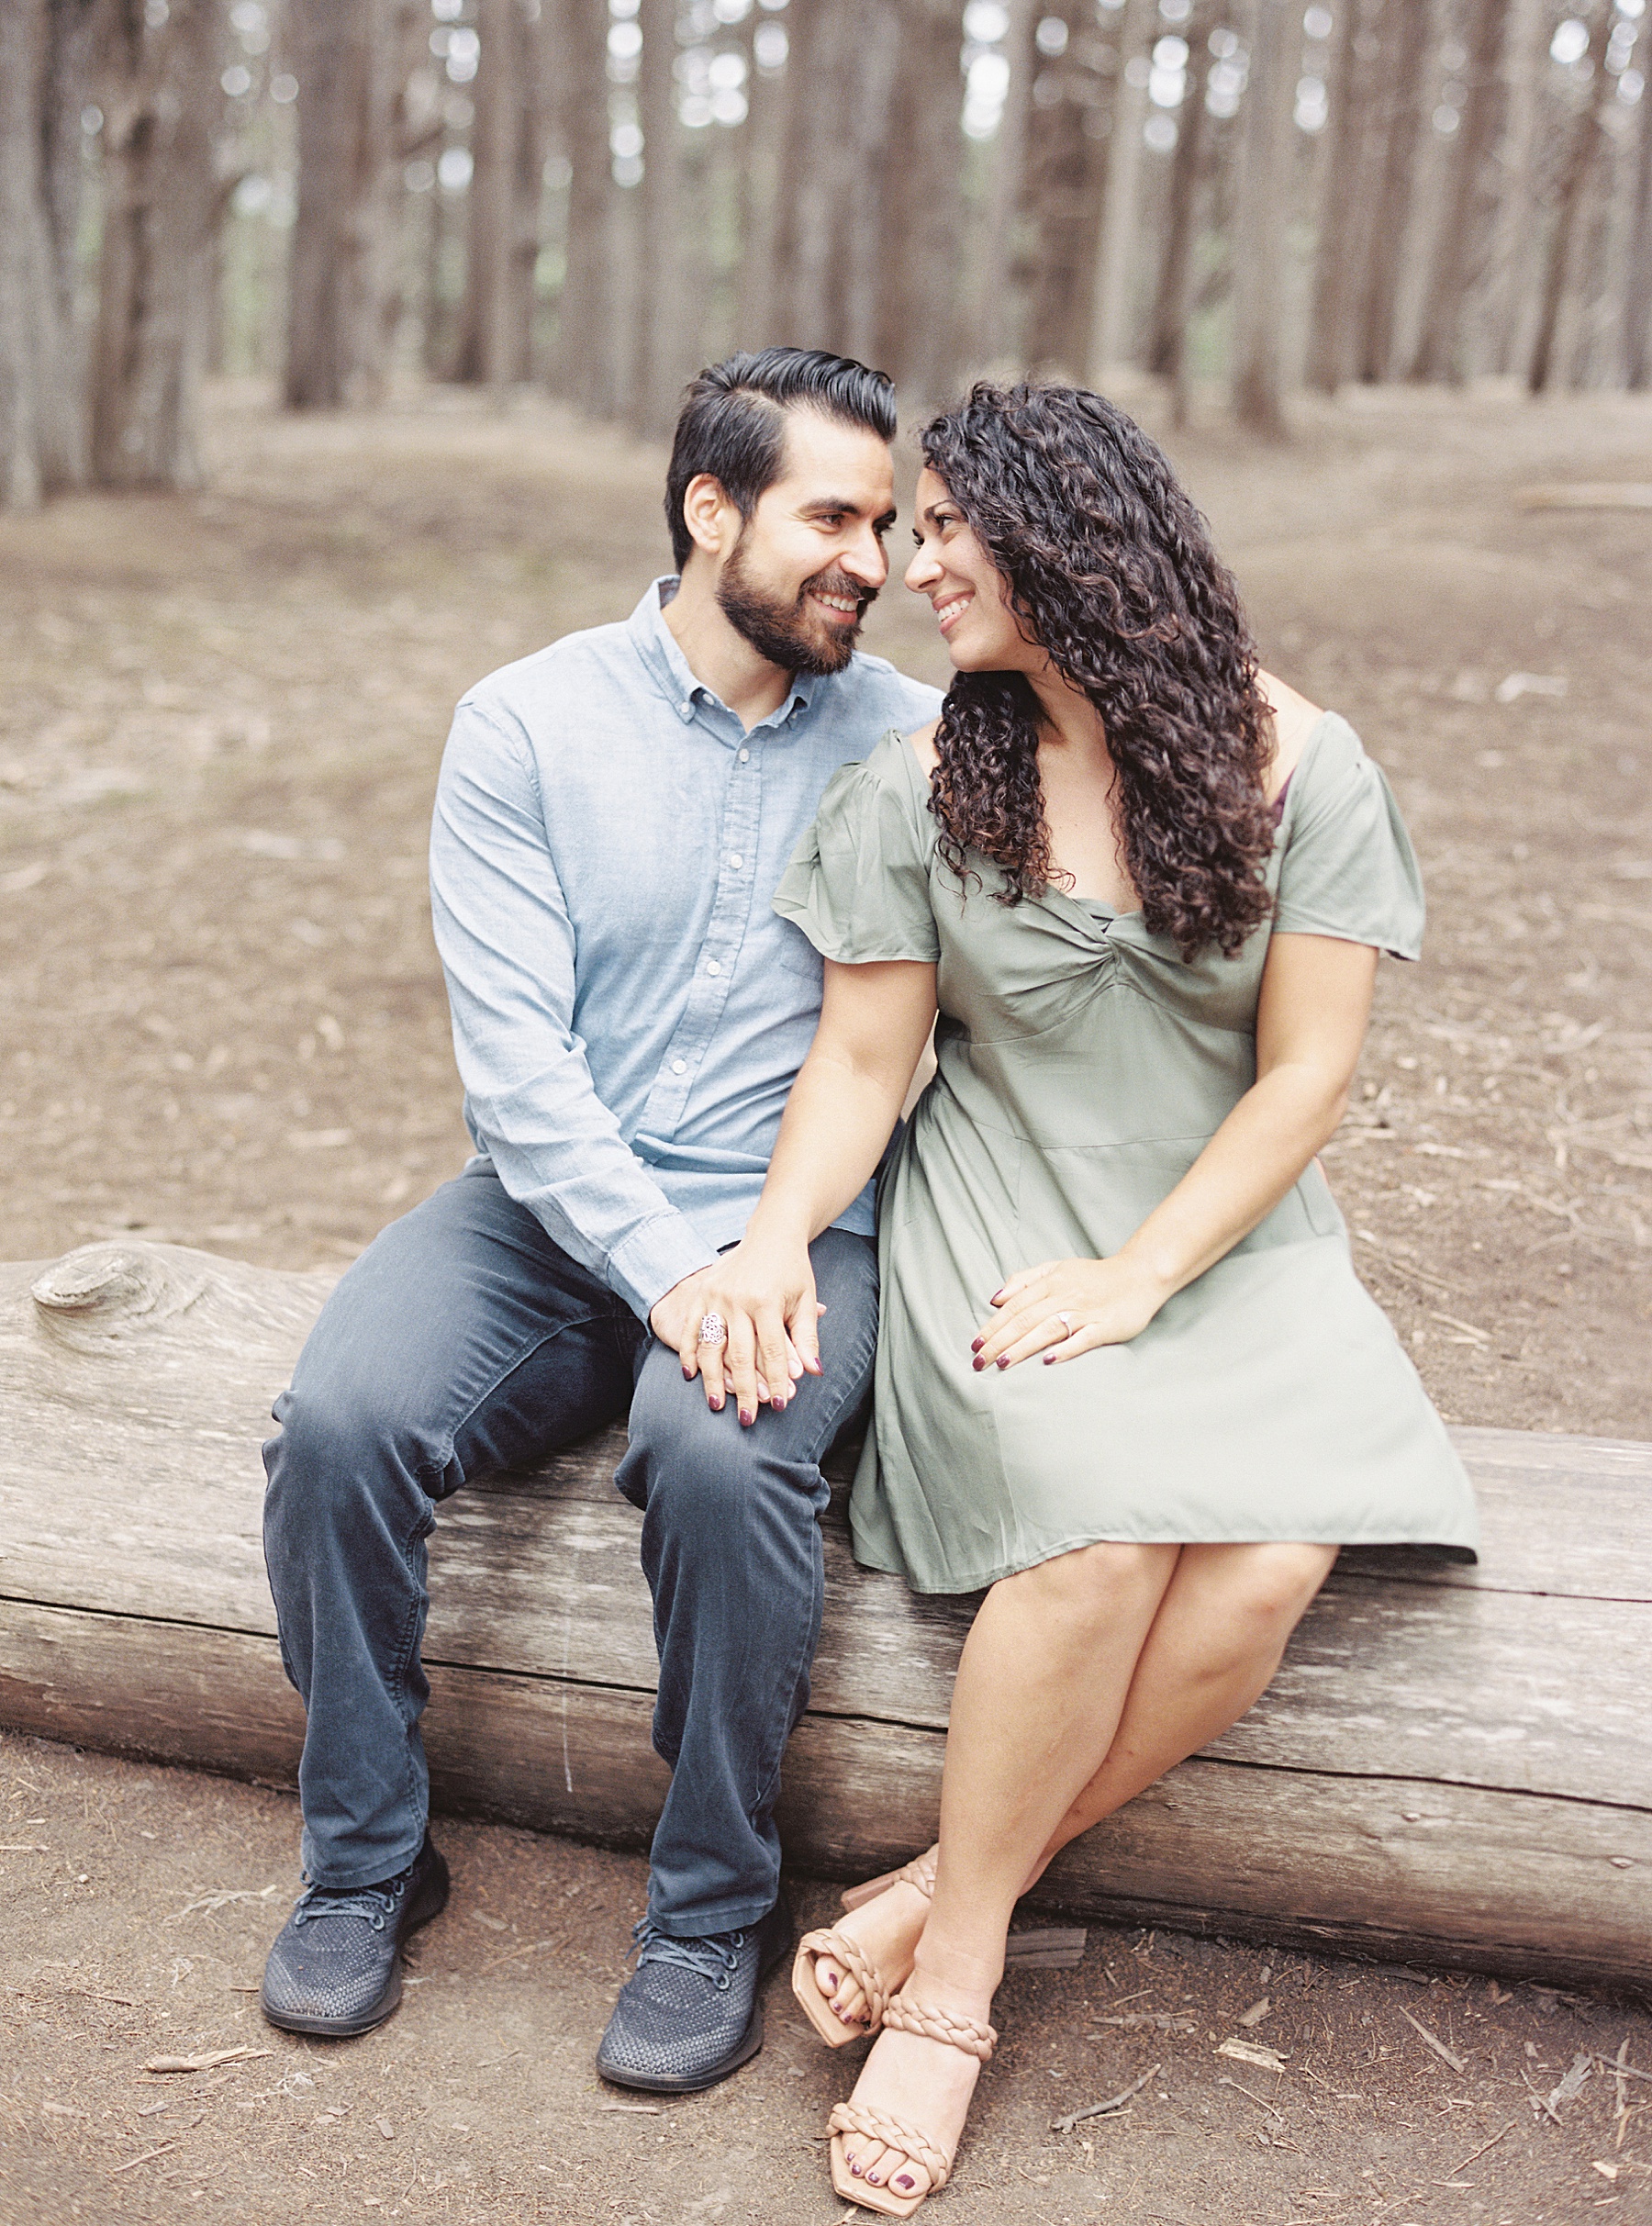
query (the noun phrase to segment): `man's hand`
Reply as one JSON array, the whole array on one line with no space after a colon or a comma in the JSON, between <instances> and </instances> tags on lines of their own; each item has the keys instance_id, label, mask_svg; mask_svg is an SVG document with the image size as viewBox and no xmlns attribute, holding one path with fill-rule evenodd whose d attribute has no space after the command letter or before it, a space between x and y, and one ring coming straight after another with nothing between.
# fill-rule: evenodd
<instances>
[{"instance_id":1,"label":"man's hand","mask_svg":"<svg viewBox=\"0 0 1652 2226\"><path fill-rule=\"evenodd\" d=\"M700 1377L709 1406L720 1412L729 1395L736 1397L741 1423L751 1426L762 1403L783 1411L803 1373L820 1374L817 1325L820 1312L807 1244L782 1247L748 1238L709 1268L695 1272L665 1294L650 1314L654 1333L678 1351L686 1378ZM720 1314L728 1328L726 1343L701 1345L699 1328L707 1314Z\"/></svg>"}]
</instances>

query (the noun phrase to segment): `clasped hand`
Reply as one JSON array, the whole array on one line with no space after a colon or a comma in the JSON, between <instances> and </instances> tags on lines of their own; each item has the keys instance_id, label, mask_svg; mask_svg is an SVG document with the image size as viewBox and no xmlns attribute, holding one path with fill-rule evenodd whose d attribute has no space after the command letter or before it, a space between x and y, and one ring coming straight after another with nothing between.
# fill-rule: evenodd
<instances>
[{"instance_id":1,"label":"clasped hand","mask_svg":"<svg viewBox=\"0 0 1652 2226\"><path fill-rule=\"evenodd\" d=\"M1045 1364L1058 1364L1102 1346L1128 1342L1147 1326L1170 1294L1162 1281L1139 1262L1122 1254L1104 1258L1071 1258L1046 1262L1013 1274L990 1300L995 1314L983 1325L973 1344L977 1371L995 1365L1001 1370L1041 1353Z\"/></svg>"},{"instance_id":2,"label":"clasped hand","mask_svg":"<svg viewBox=\"0 0 1652 2226\"><path fill-rule=\"evenodd\" d=\"M804 1374L820 1374L817 1325L821 1313L807 1246L783 1247L747 1240L668 1291L650 1313L653 1334L678 1352L686 1380L700 1377L709 1407L720 1413L731 1395L737 1401L740 1422L750 1426L763 1404L783 1412ZM699 1328L708 1314L720 1315L727 1327L727 1343L700 1344Z\"/></svg>"}]
</instances>

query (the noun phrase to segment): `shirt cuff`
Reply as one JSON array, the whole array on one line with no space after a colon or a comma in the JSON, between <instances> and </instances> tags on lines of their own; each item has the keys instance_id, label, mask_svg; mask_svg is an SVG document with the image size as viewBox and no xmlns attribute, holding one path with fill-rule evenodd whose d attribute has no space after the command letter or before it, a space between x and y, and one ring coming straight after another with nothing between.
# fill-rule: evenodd
<instances>
[{"instance_id":1,"label":"shirt cuff","mask_svg":"<svg viewBox=\"0 0 1652 2226\"><path fill-rule=\"evenodd\" d=\"M646 1326L653 1305L682 1279L715 1262L719 1255L683 1214L675 1213L646 1222L608 1256L606 1279L610 1288L631 1306Z\"/></svg>"}]
</instances>

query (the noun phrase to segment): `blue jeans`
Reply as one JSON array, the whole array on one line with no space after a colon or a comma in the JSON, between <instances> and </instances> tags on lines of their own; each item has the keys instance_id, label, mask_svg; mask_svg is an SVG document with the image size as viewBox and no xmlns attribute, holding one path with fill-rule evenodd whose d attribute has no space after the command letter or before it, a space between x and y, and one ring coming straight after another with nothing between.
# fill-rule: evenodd
<instances>
[{"instance_id":1,"label":"blue jeans","mask_svg":"<svg viewBox=\"0 0 1652 2226\"><path fill-rule=\"evenodd\" d=\"M788 1408L741 1428L731 1401L719 1415L621 1299L561 1250L489 1171L457 1178L378 1236L329 1296L273 1413L281 1432L266 1445L265 1553L286 1671L308 1711L300 1777L305 1872L315 1884L341 1889L385 1878L414 1859L426 1828L429 1781L418 1721L430 1694L419 1654L428 1605L425 1545L441 1501L475 1476L528 1464L629 1412L631 1441L616 1483L643 1513L642 1560L652 1590L661 1672L653 1743L675 1773L653 1842L649 1915L679 1937L754 1924L776 1902L781 1853L772 1818L785 1745L806 1704L824 1592L819 1518L829 1496L819 1461L868 1395L876 1336L877 1266L870 1238L830 1229L811 1247L822 1302L822 1376L804 1379Z\"/></svg>"}]
</instances>

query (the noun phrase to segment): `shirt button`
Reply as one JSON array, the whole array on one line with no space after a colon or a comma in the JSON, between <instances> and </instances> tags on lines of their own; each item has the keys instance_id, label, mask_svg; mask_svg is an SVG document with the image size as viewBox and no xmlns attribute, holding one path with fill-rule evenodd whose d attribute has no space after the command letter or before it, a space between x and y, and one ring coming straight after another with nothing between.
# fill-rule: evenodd
<instances>
[{"instance_id":1,"label":"shirt button","mask_svg":"<svg viewBox=\"0 0 1652 2226\"><path fill-rule=\"evenodd\" d=\"M671 1070L674 1075L682 1076L686 1070L686 1062L679 1057L671 1062Z\"/></svg>"},{"instance_id":2,"label":"shirt button","mask_svg":"<svg viewBox=\"0 0 1652 2226\"><path fill-rule=\"evenodd\" d=\"M706 970L709 976L719 976L722 970L720 961L711 959L707 962Z\"/></svg>"},{"instance_id":3,"label":"shirt button","mask_svg":"<svg viewBox=\"0 0 1652 2226\"><path fill-rule=\"evenodd\" d=\"M742 868L744 860L742 854L735 853L731 855L729 862L731 868L737 871Z\"/></svg>"},{"instance_id":4,"label":"shirt button","mask_svg":"<svg viewBox=\"0 0 1652 2226\"><path fill-rule=\"evenodd\" d=\"M748 762L750 755L750 749L742 747L738 754L738 760L742 763Z\"/></svg>"}]
</instances>

